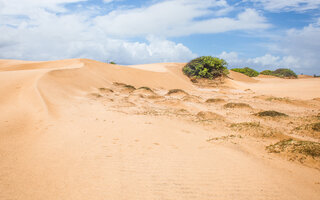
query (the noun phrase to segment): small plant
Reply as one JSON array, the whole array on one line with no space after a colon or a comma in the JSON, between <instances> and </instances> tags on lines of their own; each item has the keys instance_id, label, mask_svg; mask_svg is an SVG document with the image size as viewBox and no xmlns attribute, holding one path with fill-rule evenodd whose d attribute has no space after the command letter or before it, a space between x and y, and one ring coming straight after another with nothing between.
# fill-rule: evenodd
<instances>
[{"instance_id":1,"label":"small plant","mask_svg":"<svg viewBox=\"0 0 320 200\"><path fill-rule=\"evenodd\" d=\"M271 110L269 111L263 111L255 114L256 116L263 117L274 117L289 116L283 113Z\"/></svg>"},{"instance_id":2,"label":"small plant","mask_svg":"<svg viewBox=\"0 0 320 200\"><path fill-rule=\"evenodd\" d=\"M194 78L204 78L213 79L217 77L226 76L228 73L227 67L227 63L225 60L214 57L208 56L203 56L190 61L185 67L184 65L183 72L188 76Z\"/></svg>"},{"instance_id":3,"label":"small plant","mask_svg":"<svg viewBox=\"0 0 320 200\"><path fill-rule=\"evenodd\" d=\"M209 98L211 99L207 99L206 102L207 103L216 103L223 102L226 100L219 98L214 98L216 99L212 98Z\"/></svg>"},{"instance_id":4,"label":"small plant","mask_svg":"<svg viewBox=\"0 0 320 200\"><path fill-rule=\"evenodd\" d=\"M224 105L224 108L250 108L252 107L248 104L244 103L228 103Z\"/></svg>"},{"instance_id":5,"label":"small plant","mask_svg":"<svg viewBox=\"0 0 320 200\"><path fill-rule=\"evenodd\" d=\"M108 63L110 64L116 64L116 63L112 61L110 62Z\"/></svg>"},{"instance_id":6,"label":"small plant","mask_svg":"<svg viewBox=\"0 0 320 200\"><path fill-rule=\"evenodd\" d=\"M230 70L241 73L246 75L250 77L255 77L259 75L259 74L260 73L255 70L248 67L244 67L246 68L234 68Z\"/></svg>"},{"instance_id":7,"label":"small plant","mask_svg":"<svg viewBox=\"0 0 320 200\"><path fill-rule=\"evenodd\" d=\"M181 89L172 89L168 91L167 95L170 95L175 93L179 93L188 94L188 93Z\"/></svg>"}]
</instances>

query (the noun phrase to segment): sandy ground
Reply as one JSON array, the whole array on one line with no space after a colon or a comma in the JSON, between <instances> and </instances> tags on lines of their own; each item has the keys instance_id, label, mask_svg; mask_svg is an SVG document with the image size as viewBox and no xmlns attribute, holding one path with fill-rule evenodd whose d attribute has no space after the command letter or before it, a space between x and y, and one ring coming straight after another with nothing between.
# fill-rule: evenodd
<instances>
[{"instance_id":1,"label":"sandy ground","mask_svg":"<svg viewBox=\"0 0 320 200\"><path fill-rule=\"evenodd\" d=\"M319 158L297 153L284 152L278 153L269 153L265 147L287 138L306 141L319 142L320 133L309 128L309 124L319 122L320 104L320 79L314 78L290 80L274 78L250 78L238 73L231 72L230 76L221 87L200 88L181 73L182 63L171 63L130 66L118 66L85 59L76 59L48 62L32 62L0 60L0 110L0 199L42 200L64 199L68 200L89 199L156 199L199 199L203 200L222 199L316 199L320 197L320 162ZM266 110L274 110L285 113L289 117L267 118L258 117L252 114ZM182 89L183 91L168 92L172 89ZM229 103L236 103L232 107ZM211 103L208 99L214 99Z\"/></svg>"}]
</instances>

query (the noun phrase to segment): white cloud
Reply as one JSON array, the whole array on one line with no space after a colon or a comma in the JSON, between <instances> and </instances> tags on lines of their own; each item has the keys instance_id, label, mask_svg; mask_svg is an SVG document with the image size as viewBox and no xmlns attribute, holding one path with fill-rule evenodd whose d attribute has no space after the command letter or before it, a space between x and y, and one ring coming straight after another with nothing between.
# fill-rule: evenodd
<instances>
[{"instance_id":1,"label":"white cloud","mask_svg":"<svg viewBox=\"0 0 320 200\"><path fill-rule=\"evenodd\" d=\"M274 69L280 67L291 68L300 72L311 74L320 74L320 60L319 56L320 48L320 18L315 21L315 22L304 27L300 29L290 29L283 35L273 38L275 40L269 45L269 53L265 54L265 55L253 58L240 58L238 53L234 52L222 52L219 56L223 58L229 62L230 66L234 67L241 66L239 67L248 66L263 70L262 69L266 68Z\"/></svg>"},{"instance_id":2,"label":"white cloud","mask_svg":"<svg viewBox=\"0 0 320 200\"><path fill-rule=\"evenodd\" d=\"M318 0L244 0L247 1L253 2L255 3L262 6L265 10L274 11L304 11L312 9L318 9L320 6L320 1Z\"/></svg>"},{"instance_id":3,"label":"white cloud","mask_svg":"<svg viewBox=\"0 0 320 200\"><path fill-rule=\"evenodd\" d=\"M168 0L155 3L147 7L128 9L117 9L104 16L100 16L94 19L91 11L72 12L66 9L65 4L79 2L88 0L0 0L0 45L0 58L6 58L32 60L41 60L85 57L100 60L113 60L119 63L128 64L154 62L185 62L197 56L182 44L177 44L165 38L172 36L185 35L197 33L214 33L235 30L263 29L268 27L265 18L253 9L248 9L233 18L227 17L217 17L229 13L233 8L224 0ZM141 39L145 38L147 42L136 42L127 39L133 36L137 36ZM105 4L112 0L104 0Z\"/></svg>"},{"instance_id":4,"label":"white cloud","mask_svg":"<svg viewBox=\"0 0 320 200\"><path fill-rule=\"evenodd\" d=\"M86 0L0 0L0 14L5 15L26 15L28 16L37 13L40 9L45 9L53 11L58 11L60 12L65 11L63 4L79 2L84 1L88 1Z\"/></svg>"},{"instance_id":5,"label":"white cloud","mask_svg":"<svg viewBox=\"0 0 320 200\"><path fill-rule=\"evenodd\" d=\"M265 29L270 27L265 18L254 9L247 9L234 18L226 17L216 17L217 15L221 15L231 10L229 5L224 1L202 0L204 1L188 0L184 1L180 0L174 0L170 1L165 1L154 4L148 7L120 10L116 10L106 15L97 17L94 21L97 26L103 30L106 34L125 37L145 36L149 34L165 36L167 37L174 36L184 36L193 34L212 33L218 33L237 30L250 30ZM212 10L209 8L216 8ZM198 18L205 18L201 20Z\"/></svg>"},{"instance_id":6,"label":"white cloud","mask_svg":"<svg viewBox=\"0 0 320 200\"><path fill-rule=\"evenodd\" d=\"M229 64L230 69L231 68L238 67L251 67L261 71L267 69L274 70L278 68L290 68L294 69L299 67L299 62L300 62L299 58L296 58L292 56L275 56L270 54L266 54L262 56L258 57L250 58L239 58L239 54L236 52L222 52L218 57L225 59Z\"/></svg>"},{"instance_id":7,"label":"white cloud","mask_svg":"<svg viewBox=\"0 0 320 200\"><path fill-rule=\"evenodd\" d=\"M277 53L285 55L289 55L300 61L293 66L295 66L309 71L314 70L318 73L320 72L320 60L319 56L320 48L320 39L319 41L320 33L320 17L316 22L309 25L301 29L292 29L288 30L284 36L280 37L278 41L274 45L271 50Z\"/></svg>"},{"instance_id":8,"label":"white cloud","mask_svg":"<svg viewBox=\"0 0 320 200\"><path fill-rule=\"evenodd\" d=\"M148 37L147 42L132 42L121 39L115 39L110 37L87 21L87 17L73 14L59 16L42 10L41 17L35 19L30 21L28 20L17 21L19 22L16 28L8 26L0 26L0 33L6 33L0 39L0 58L8 58L34 60L52 60L68 58L89 58L103 61L112 60L122 64L132 64L152 62L184 62L196 57L188 48L181 44L177 44L171 41L154 37Z\"/></svg>"}]
</instances>

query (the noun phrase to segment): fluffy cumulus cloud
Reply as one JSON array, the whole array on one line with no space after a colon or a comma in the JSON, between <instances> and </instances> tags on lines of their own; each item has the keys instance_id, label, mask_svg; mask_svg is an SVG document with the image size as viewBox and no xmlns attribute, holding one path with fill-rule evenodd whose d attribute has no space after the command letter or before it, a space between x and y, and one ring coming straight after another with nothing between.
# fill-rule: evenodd
<instances>
[{"instance_id":1,"label":"fluffy cumulus cloud","mask_svg":"<svg viewBox=\"0 0 320 200\"><path fill-rule=\"evenodd\" d=\"M274 39L273 43L269 45L268 49L269 53L259 57L245 58L248 56L242 56L241 53L235 52L223 52L218 56L226 60L230 65L230 67L235 67L239 66L242 67L246 66L253 67L260 70L267 69L275 69L280 67L291 68L299 73L318 74L320 73L320 61L319 57L320 47L320 42L319 38L320 34L320 18L314 22L300 29L291 29L287 30L285 34Z\"/></svg>"},{"instance_id":2,"label":"fluffy cumulus cloud","mask_svg":"<svg viewBox=\"0 0 320 200\"><path fill-rule=\"evenodd\" d=\"M237 30L247 30L266 29L270 26L262 15L252 8L248 8L233 18L219 16L232 10L230 6L224 1L202 0L203 1L187 0L174 0L172 1L165 1L154 4L148 7L115 10L106 15L97 17L94 21L94 23L108 34L113 35L127 37L132 37L151 34L166 36L184 36L193 34L214 33L218 33ZM203 17L203 20L196 20Z\"/></svg>"},{"instance_id":3,"label":"fluffy cumulus cloud","mask_svg":"<svg viewBox=\"0 0 320 200\"><path fill-rule=\"evenodd\" d=\"M247 2L252 2L256 4L257 5L262 6L265 10L272 11L277 11L275 12L282 11L304 11L314 9L318 9L320 6L320 1L318 0L244 0Z\"/></svg>"},{"instance_id":4,"label":"fluffy cumulus cloud","mask_svg":"<svg viewBox=\"0 0 320 200\"><path fill-rule=\"evenodd\" d=\"M224 0L175 0L157 1L147 6L136 8L117 8L110 12L102 14L97 10L72 12L65 6L70 3L86 3L88 0L0 0L0 32L2 36L0 40L0 58L6 58L36 60L46 60L83 57L101 60L112 60L124 64L129 64L153 62L171 62L175 61L182 62L188 61L196 56L192 51L182 44L173 42L167 39L172 36L179 36L200 33L216 33L234 30L243 30L264 29L270 26L264 17L253 9L245 9L233 18L223 16L234 9ZM114 0L104 0L101 6L105 6Z\"/></svg>"},{"instance_id":5,"label":"fluffy cumulus cloud","mask_svg":"<svg viewBox=\"0 0 320 200\"><path fill-rule=\"evenodd\" d=\"M296 58L292 56L275 56L270 54L266 54L262 56L251 58L241 58L237 52L222 52L218 57L225 59L228 63L230 68L239 67L251 67L261 71L267 69L274 70L278 68L290 68L297 69L298 63L300 62L299 58Z\"/></svg>"},{"instance_id":6,"label":"fluffy cumulus cloud","mask_svg":"<svg viewBox=\"0 0 320 200\"><path fill-rule=\"evenodd\" d=\"M84 12L81 13L68 11L65 6L68 3L75 3L85 0L31 0L27 1L17 0L0 0L1 9L0 12L0 32L2 36L0 38L0 58L20 59L31 60L48 60L85 57L104 61L107 60L112 60L122 64L129 64L153 62L172 62L174 61L185 62L195 57L195 54L182 44L170 41L164 37L152 36L146 36L138 40L146 42L139 42L125 38L120 38L110 35L95 24L91 14ZM108 0L103 3L110 3L112 0Z\"/></svg>"}]
</instances>

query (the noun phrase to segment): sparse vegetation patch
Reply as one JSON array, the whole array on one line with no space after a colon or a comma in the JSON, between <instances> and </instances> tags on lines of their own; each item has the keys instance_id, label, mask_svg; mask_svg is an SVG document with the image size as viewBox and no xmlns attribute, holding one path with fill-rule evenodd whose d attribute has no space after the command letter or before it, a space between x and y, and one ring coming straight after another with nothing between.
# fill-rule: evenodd
<instances>
[{"instance_id":1,"label":"sparse vegetation patch","mask_svg":"<svg viewBox=\"0 0 320 200\"><path fill-rule=\"evenodd\" d=\"M97 93L91 93L91 95L97 98L101 98L103 96L101 94Z\"/></svg>"},{"instance_id":2,"label":"sparse vegetation patch","mask_svg":"<svg viewBox=\"0 0 320 200\"><path fill-rule=\"evenodd\" d=\"M236 138L244 138L240 135L226 135L228 136L217 137L211 138L207 140L207 142L214 141L222 140L226 140Z\"/></svg>"},{"instance_id":3,"label":"sparse vegetation patch","mask_svg":"<svg viewBox=\"0 0 320 200\"><path fill-rule=\"evenodd\" d=\"M224 105L224 108L250 108L252 107L248 104L244 103L228 103Z\"/></svg>"},{"instance_id":4,"label":"sparse vegetation patch","mask_svg":"<svg viewBox=\"0 0 320 200\"><path fill-rule=\"evenodd\" d=\"M320 143L308 141L299 141L291 139L286 139L288 140L282 140L272 145L267 146L266 149L271 153L289 152L294 153L298 153L315 158L316 157L320 157Z\"/></svg>"},{"instance_id":5,"label":"sparse vegetation patch","mask_svg":"<svg viewBox=\"0 0 320 200\"><path fill-rule=\"evenodd\" d=\"M283 113L271 110L267 111L263 111L255 114L256 116L263 117L279 117L288 116L288 115Z\"/></svg>"},{"instance_id":6,"label":"sparse vegetation patch","mask_svg":"<svg viewBox=\"0 0 320 200\"><path fill-rule=\"evenodd\" d=\"M283 137L283 136L278 130L268 127L266 127L260 124L260 122L244 122L240 123L234 123L229 126L232 130L234 130L238 132L244 133L244 134L256 137L268 138L273 137Z\"/></svg>"},{"instance_id":7,"label":"sparse vegetation patch","mask_svg":"<svg viewBox=\"0 0 320 200\"><path fill-rule=\"evenodd\" d=\"M111 89L107 88L100 88L98 89L102 92L112 92L110 93L115 92Z\"/></svg>"},{"instance_id":8,"label":"sparse vegetation patch","mask_svg":"<svg viewBox=\"0 0 320 200\"><path fill-rule=\"evenodd\" d=\"M209 120L223 120L224 118L224 117L218 114L208 111L201 111L197 113L197 117L202 119Z\"/></svg>"}]
</instances>

